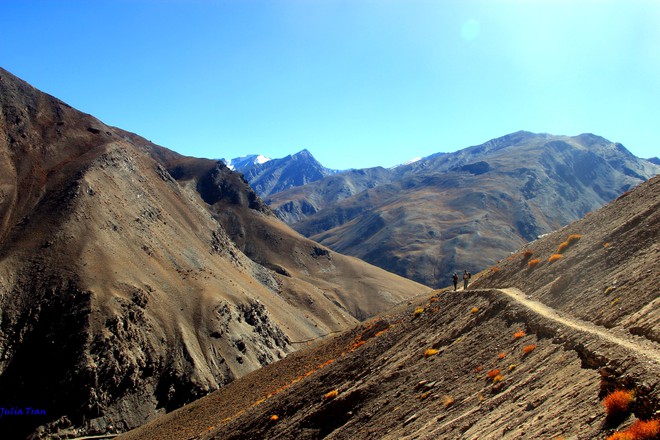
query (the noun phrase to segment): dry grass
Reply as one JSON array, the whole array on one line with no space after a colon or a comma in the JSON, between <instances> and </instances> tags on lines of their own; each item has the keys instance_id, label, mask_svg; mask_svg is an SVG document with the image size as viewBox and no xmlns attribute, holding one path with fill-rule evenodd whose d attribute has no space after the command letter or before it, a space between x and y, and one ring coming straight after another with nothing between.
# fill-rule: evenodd
<instances>
[{"instance_id":1,"label":"dry grass","mask_svg":"<svg viewBox=\"0 0 660 440\"><path fill-rule=\"evenodd\" d=\"M536 349L537 345L535 344L531 344L526 346L522 349L523 354L526 355L530 354L531 353Z\"/></svg>"},{"instance_id":2,"label":"dry grass","mask_svg":"<svg viewBox=\"0 0 660 440\"><path fill-rule=\"evenodd\" d=\"M512 364L510 365L509 365L508 369L509 371L513 371L517 366L516 364Z\"/></svg>"},{"instance_id":3,"label":"dry grass","mask_svg":"<svg viewBox=\"0 0 660 440\"><path fill-rule=\"evenodd\" d=\"M530 260L528 263L527 262L529 268L533 268L537 266L537 265L542 261L538 258Z\"/></svg>"},{"instance_id":4,"label":"dry grass","mask_svg":"<svg viewBox=\"0 0 660 440\"><path fill-rule=\"evenodd\" d=\"M330 400L336 398L340 392L336 389L333 390L325 394L324 398L327 400Z\"/></svg>"},{"instance_id":5,"label":"dry grass","mask_svg":"<svg viewBox=\"0 0 660 440\"><path fill-rule=\"evenodd\" d=\"M605 397L602 402L605 408L606 413L608 417L613 417L620 416L628 412L631 404L634 400L634 391L628 390L616 390Z\"/></svg>"},{"instance_id":6,"label":"dry grass","mask_svg":"<svg viewBox=\"0 0 660 440\"><path fill-rule=\"evenodd\" d=\"M617 432L607 438L607 440L656 440L660 438L660 420L656 419L646 421L638 420L626 430Z\"/></svg>"},{"instance_id":7,"label":"dry grass","mask_svg":"<svg viewBox=\"0 0 660 440\"><path fill-rule=\"evenodd\" d=\"M499 375L500 373L500 369L496 369L498 368L490 370L487 374L487 378L492 379Z\"/></svg>"},{"instance_id":8,"label":"dry grass","mask_svg":"<svg viewBox=\"0 0 660 440\"><path fill-rule=\"evenodd\" d=\"M613 286L609 286L605 288L604 293L605 295L609 295L611 292L615 290L615 287Z\"/></svg>"},{"instance_id":9,"label":"dry grass","mask_svg":"<svg viewBox=\"0 0 660 440\"><path fill-rule=\"evenodd\" d=\"M554 254L549 257L548 261L551 263L560 259L563 257L561 254Z\"/></svg>"},{"instance_id":10,"label":"dry grass","mask_svg":"<svg viewBox=\"0 0 660 440\"><path fill-rule=\"evenodd\" d=\"M526 334L524 330L520 329L514 333L513 338L514 340L517 339L521 338L525 336L526 336Z\"/></svg>"},{"instance_id":11,"label":"dry grass","mask_svg":"<svg viewBox=\"0 0 660 440\"><path fill-rule=\"evenodd\" d=\"M438 354L439 350L431 348L428 348L424 353L424 357L427 358L434 355Z\"/></svg>"},{"instance_id":12,"label":"dry grass","mask_svg":"<svg viewBox=\"0 0 660 440\"><path fill-rule=\"evenodd\" d=\"M417 307L413 313L415 318L419 317L424 311L424 308L420 307Z\"/></svg>"},{"instance_id":13,"label":"dry grass","mask_svg":"<svg viewBox=\"0 0 660 440\"><path fill-rule=\"evenodd\" d=\"M500 374L499 374L494 377L493 378L493 384L499 383L500 382L504 380L504 376Z\"/></svg>"},{"instance_id":14,"label":"dry grass","mask_svg":"<svg viewBox=\"0 0 660 440\"><path fill-rule=\"evenodd\" d=\"M660 438L660 420L656 419L646 421L638 420L629 428L628 428L627 432L631 434L633 439L638 440L652 440Z\"/></svg>"},{"instance_id":15,"label":"dry grass","mask_svg":"<svg viewBox=\"0 0 660 440\"><path fill-rule=\"evenodd\" d=\"M562 253L571 245L576 242L580 240L582 236L579 234L572 234L568 236L567 240L561 243L558 248L557 253L561 254Z\"/></svg>"}]
</instances>

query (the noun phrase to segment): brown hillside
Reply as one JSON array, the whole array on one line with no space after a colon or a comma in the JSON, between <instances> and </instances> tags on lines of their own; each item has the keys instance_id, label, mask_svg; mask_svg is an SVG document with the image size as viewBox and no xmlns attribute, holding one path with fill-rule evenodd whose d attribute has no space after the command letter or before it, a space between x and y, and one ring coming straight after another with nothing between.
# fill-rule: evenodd
<instances>
[{"instance_id":1,"label":"brown hillside","mask_svg":"<svg viewBox=\"0 0 660 440\"><path fill-rule=\"evenodd\" d=\"M184 157L149 142L140 137L106 125L37 90L7 72L0 69L0 169L0 366L0 408L36 408L44 411L37 416L0 418L2 438L69 436L124 431L182 405L296 350L303 342L354 326L359 321L427 288L354 259L337 254L297 234L277 220L241 178L216 161Z\"/></svg>"},{"instance_id":2,"label":"brown hillside","mask_svg":"<svg viewBox=\"0 0 660 440\"><path fill-rule=\"evenodd\" d=\"M440 291L423 301L415 300L351 330L247 375L223 389L119 438L124 439L241 439L245 438L428 439L446 438L459 439L602 439L633 424L636 419L657 420L660 403L660 347L649 328L657 328L659 259L658 178L654 178L607 206L568 227L527 246L543 259L533 270L520 260L523 250L489 272L483 272L470 291ZM602 400L612 391L633 390L635 397L628 410L608 417ZM581 232L583 236L564 250L563 257L551 263L546 260L569 234ZM584 279L582 262L589 263L589 276L602 299L596 297ZM618 293L600 290L616 276ZM599 325L604 317L620 324L616 329ZM560 288L556 282L559 277L577 280ZM610 244L603 249L603 237Z\"/></svg>"}]
</instances>

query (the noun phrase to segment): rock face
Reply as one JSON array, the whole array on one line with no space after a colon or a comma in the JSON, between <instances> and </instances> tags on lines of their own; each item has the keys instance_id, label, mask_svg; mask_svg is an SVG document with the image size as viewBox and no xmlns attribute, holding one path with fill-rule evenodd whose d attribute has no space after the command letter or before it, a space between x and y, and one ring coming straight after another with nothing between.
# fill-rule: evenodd
<instances>
[{"instance_id":1,"label":"rock face","mask_svg":"<svg viewBox=\"0 0 660 440\"><path fill-rule=\"evenodd\" d=\"M518 439L603 438L629 427L637 420L656 420L660 404L660 346L657 333L660 316L660 177L656 177L583 219L528 245L496 266L481 273L467 291L444 290L412 300L354 328L239 379L223 389L122 436L120 440L166 439L323 438ZM636 393L628 409L608 417L603 402L605 395L623 389ZM565 240L561 258L548 261Z\"/></svg>"},{"instance_id":2,"label":"rock face","mask_svg":"<svg viewBox=\"0 0 660 440\"><path fill-rule=\"evenodd\" d=\"M297 234L277 219L241 176L220 162L184 157L128 132L107 125L38 90L0 69L0 362L0 406L17 414L0 418L0 432L8 438L74 436L127 430L160 413L174 409L296 350L302 343L345 328L425 289L420 285L332 251Z\"/></svg>"},{"instance_id":3,"label":"rock face","mask_svg":"<svg viewBox=\"0 0 660 440\"><path fill-rule=\"evenodd\" d=\"M574 137L519 132L450 154L438 154L414 163L389 170L366 170L338 174L310 184L269 196L266 200L277 215L303 234L337 251L358 257L385 269L429 285L444 285L454 271L467 269L473 272L483 269L539 235L553 231L598 208L639 183L660 172L660 167L648 161L634 157L623 146L588 133Z\"/></svg>"}]
</instances>

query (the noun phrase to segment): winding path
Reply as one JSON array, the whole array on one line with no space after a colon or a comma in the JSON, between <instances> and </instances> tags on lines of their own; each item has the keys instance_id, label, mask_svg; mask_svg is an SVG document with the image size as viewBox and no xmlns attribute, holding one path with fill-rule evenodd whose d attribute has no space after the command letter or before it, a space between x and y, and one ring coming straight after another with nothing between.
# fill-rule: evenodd
<instances>
[{"instance_id":1,"label":"winding path","mask_svg":"<svg viewBox=\"0 0 660 440\"><path fill-rule=\"evenodd\" d=\"M495 289L511 298L513 300L534 312L563 325L573 329L591 334L608 342L624 348L634 353L638 356L646 358L655 363L660 367L660 347L651 341L636 341L618 336L611 331L603 327L596 326L595 324L572 317L562 316L555 310L539 302L527 298L524 292L516 288L507 288L503 289Z\"/></svg>"}]
</instances>

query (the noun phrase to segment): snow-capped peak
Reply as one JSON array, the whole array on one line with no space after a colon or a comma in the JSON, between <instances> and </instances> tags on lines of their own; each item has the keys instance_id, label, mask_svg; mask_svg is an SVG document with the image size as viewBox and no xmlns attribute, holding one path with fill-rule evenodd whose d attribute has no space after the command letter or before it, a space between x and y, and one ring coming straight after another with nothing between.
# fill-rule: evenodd
<instances>
[{"instance_id":1,"label":"snow-capped peak","mask_svg":"<svg viewBox=\"0 0 660 440\"><path fill-rule=\"evenodd\" d=\"M244 169L252 165L256 165L266 163L272 159L260 154L253 154L227 160L223 158L223 160L229 169L233 170L237 170Z\"/></svg>"}]
</instances>

